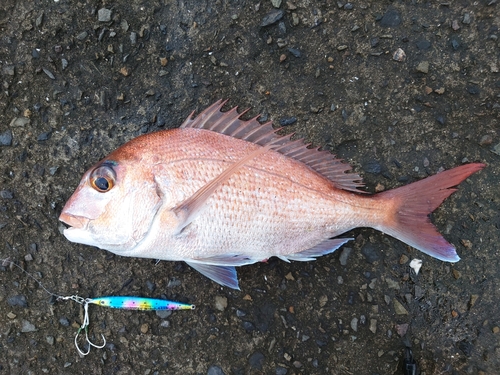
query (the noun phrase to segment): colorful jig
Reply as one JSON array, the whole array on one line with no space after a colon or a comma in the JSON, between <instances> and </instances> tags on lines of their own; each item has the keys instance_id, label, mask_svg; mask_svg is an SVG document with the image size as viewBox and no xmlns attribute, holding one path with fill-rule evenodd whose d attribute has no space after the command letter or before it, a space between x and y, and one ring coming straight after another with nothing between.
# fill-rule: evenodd
<instances>
[{"instance_id":1,"label":"colorful jig","mask_svg":"<svg viewBox=\"0 0 500 375\"><path fill-rule=\"evenodd\" d=\"M160 299L146 298L127 296L109 296L107 297L102 297L91 299L87 299L87 303L113 308L132 310L191 310L195 308L195 305Z\"/></svg>"},{"instance_id":2,"label":"colorful jig","mask_svg":"<svg viewBox=\"0 0 500 375\"><path fill-rule=\"evenodd\" d=\"M83 357L89 354L92 346L93 347L100 349L106 345L106 338L101 334L103 341L100 345L96 344L89 339L88 334L89 319L88 308L89 304L93 304L113 308L131 310L191 310L195 308L195 305L160 299L147 298L128 296L110 296L94 298L84 298L77 296L59 296L59 300L72 300L84 306L84 320L75 337L74 342L77 350ZM85 333L85 338L89 346L86 352L81 350L78 344L78 338L83 330Z\"/></svg>"}]
</instances>

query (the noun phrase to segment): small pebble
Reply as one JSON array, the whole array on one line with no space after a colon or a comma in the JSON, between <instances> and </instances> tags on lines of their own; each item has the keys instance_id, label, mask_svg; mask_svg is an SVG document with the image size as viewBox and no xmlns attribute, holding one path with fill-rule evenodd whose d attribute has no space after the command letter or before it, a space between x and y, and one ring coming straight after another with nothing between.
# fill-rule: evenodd
<instances>
[{"instance_id":1,"label":"small pebble","mask_svg":"<svg viewBox=\"0 0 500 375\"><path fill-rule=\"evenodd\" d=\"M273 9L273 10L266 14L262 20L260 27L265 27L273 24L279 21L283 17L285 12L282 10L277 9Z\"/></svg>"},{"instance_id":2,"label":"small pebble","mask_svg":"<svg viewBox=\"0 0 500 375\"><path fill-rule=\"evenodd\" d=\"M140 328L141 333L145 334L147 333L149 329L149 325L145 323L141 325Z\"/></svg>"},{"instance_id":3,"label":"small pebble","mask_svg":"<svg viewBox=\"0 0 500 375\"><path fill-rule=\"evenodd\" d=\"M50 79L55 80L55 77L51 71L45 68L42 68L43 71Z\"/></svg>"},{"instance_id":4,"label":"small pebble","mask_svg":"<svg viewBox=\"0 0 500 375\"><path fill-rule=\"evenodd\" d=\"M249 359L249 363L251 367L257 370L262 371L263 365L265 358L265 357L262 353L258 352L254 352L250 357Z\"/></svg>"},{"instance_id":5,"label":"small pebble","mask_svg":"<svg viewBox=\"0 0 500 375\"><path fill-rule=\"evenodd\" d=\"M279 122L281 126L288 126L294 124L297 120L298 119L294 116L291 117L281 118Z\"/></svg>"},{"instance_id":6,"label":"small pebble","mask_svg":"<svg viewBox=\"0 0 500 375\"><path fill-rule=\"evenodd\" d=\"M16 295L7 299L7 303L11 306L17 306L25 308L28 307L27 300L26 302L26 297L23 295Z\"/></svg>"},{"instance_id":7,"label":"small pebble","mask_svg":"<svg viewBox=\"0 0 500 375\"><path fill-rule=\"evenodd\" d=\"M137 33L135 32L131 32L130 35L130 40L132 45L136 45L137 41Z\"/></svg>"},{"instance_id":8,"label":"small pebble","mask_svg":"<svg viewBox=\"0 0 500 375\"><path fill-rule=\"evenodd\" d=\"M87 38L88 34L86 31L84 31L80 33L75 37L79 40L82 41Z\"/></svg>"},{"instance_id":9,"label":"small pebble","mask_svg":"<svg viewBox=\"0 0 500 375\"><path fill-rule=\"evenodd\" d=\"M38 142L39 141L46 141L50 139L52 135L52 132L50 131L42 133L37 137Z\"/></svg>"},{"instance_id":10,"label":"small pebble","mask_svg":"<svg viewBox=\"0 0 500 375\"><path fill-rule=\"evenodd\" d=\"M210 367L207 372L207 375L225 375L221 367L214 365Z\"/></svg>"},{"instance_id":11,"label":"small pebble","mask_svg":"<svg viewBox=\"0 0 500 375\"><path fill-rule=\"evenodd\" d=\"M11 146L12 144L13 136L11 131L9 130L6 131L0 134L0 146Z\"/></svg>"},{"instance_id":12,"label":"small pebble","mask_svg":"<svg viewBox=\"0 0 500 375\"><path fill-rule=\"evenodd\" d=\"M398 315L408 315L408 312L404 306L395 298L393 300L393 304L395 312Z\"/></svg>"},{"instance_id":13,"label":"small pebble","mask_svg":"<svg viewBox=\"0 0 500 375\"><path fill-rule=\"evenodd\" d=\"M399 336L401 337L405 336L408 330L409 326L408 322L403 324L396 324L396 330Z\"/></svg>"},{"instance_id":14,"label":"small pebble","mask_svg":"<svg viewBox=\"0 0 500 375\"><path fill-rule=\"evenodd\" d=\"M111 10L105 8L101 8L98 12L98 21L101 22L109 22L111 19Z\"/></svg>"},{"instance_id":15,"label":"small pebble","mask_svg":"<svg viewBox=\"0 0 500 375\"><path fill-rule=\"evenodd\" d=\"M429 62L427 61L423 61L419 63L416 69L419 72L427 74L429 70Z\"/></svg>"},{"instance_id":16,"label":"small pebble","mask_svg":"<svg viewBox=\"0 0 500 375\"><path fill-rule=\"evenodd\" d=\"M380 21L380 25L384 27L394 27L399 26L402 20L401 21L401 16L399 12L395 9L390 7L382 17Z\"/></svg>"},{"instance_id":17,"label":"small pebble","mask_svg":"<svg viewBox=\"0 0 500 375\"><path fill-rule=\"evenodd\" d=\"M34 332L37 331L35 325L26 320L22 320L21 327L21 332L24 333Z\"/></svg>"},{"instance_id":18,"label":"small pebble","mask_svg":"<svg viewBox=\"0 0 500 375\"><path fill-rule=\"evenodd\" d=\"M346 266L348 258L352 251L352 248L346 247L344 247L339 258L339 260L342 266Z\"/></svg>"},{"instance_id":19,"label":"small pebble","mask_svg":"<svg viewBox=\"0 0 500 375\"><path fill-rule=\"evenodd\" d=\"M377 329L377 320L375 319L370 319L370 321L369 330L374 334L376 333Z\"/></svg>"},{"instance_id":20,"label":"small pebble","mask_svg":"<svg viewBox=\"0 0 500 375\"><path fill-rule=\"evenodd\" d=\"M9 125L13 127L23 127L30 124L30 119L25 117L17 117L12 120Z\"/></svg>"},{"instance_id":21,"label":"small pebble","mask_svg":"<svg viewBox=\"0 0 500 375\"><path fill-rule=\"evenodd\" d=\"M485 135L481 137L479 144L482 146L487 145L491 145L493 143L493 139L491 135Z\"/></svg>"},{"instance_id":22,"label":"small pebble","mask_svg":"<svg viewBox=\"0 0 500 375\"><path fill-rule=\"evenodd\" d=\"M462 23L465 24L470 24L471 22L471 20L470 13L466 12L463 17Z\"/></svg>"},{"instance_id":23,"label":"small pebble","mask_svg":"<svg viewBox=\"0 0 500 375\"><path fill-rule=\"evenodd\" d=\"M404 254L402 254L399 261L399 265L400 263L401 265L407 263L409 259L409 257Z\"/></svg>"},{"instance_id":24,"label":"small pebble","mask_svg":"<svg viewBox=\"0 0 500 375\"><path fill-rule=\"evenodd\" d=\"M442 115L438 115L437 117L436 115L436 120L439 124L444 125L446 124L446 117Z\"/></svg>"},{"instance_id":25,"label":"small pebble","mask_svg":"<svg viewBox=\"0 0 500 375\"><path fill-rule=\"evenodd\" d=\"M399 48L394 52L393 56L393 60L400 62L403 62L406 58L406 53L400 48Z\"/></svg>"},{"instance_id":26,"label":"small pebble","mask_svg":"<svg viewBox=\"0 0 500 375\"><path fill-rule=\"evenodd\" d=\"M376 174L380 174L382 170L382 167L380 163L375 160L370 160L362 165L363 170L368 173Z\"/></svg>"},{"instance_id":27,"label":"small pebble","mask_svg":"<svg viewBox=\"0 0 500 375\"><path fill-rule=\"evenodd\" d=\"M18 316L17 315L11 312L10 311L7 315L8 318L10 319L14 319Z\"/></svg>"},{"instance_id":28,"label":"small pebble","mask_svg":"<svg viewBox=\"0 0 500 375\"><path fill-rule=\"evenodd\" d=\"M219 295L215 297L215 308L220 311L224 311L227 307L227 298L222 296L219 296Z\"/></svg>"},{"instance_id":29,"label":"small pebble","mask_svg":"<svg viewBox=\"0 0 500 375\"><path fill-rule=\"evenodd\" d=\"M357 332L358 326L358 320L356 317L352 319L350 324L353 331Z\"/></svg>"},{"instance_id":30,"label":"small pebble","mask_svg":"<svg viewBox=\"0 0 500 375\"><path fill-rule=\"evenodd\" d=\"M156 310L156 312L155 312L158 317L162 319L165 319L172 315L172 311L170 310Z\"/></svg>"},{"instance_id":31,"label":"small pebble","mask_svg":"<svg viewBox=\"0 0 500 375\"><path fill-rule=\"evenodd\" d=\"M288 50L294 57L299 58L301 57L301 53L300 50L299 50L295 48L288 48Z\"/></svg>"}]
</instances>

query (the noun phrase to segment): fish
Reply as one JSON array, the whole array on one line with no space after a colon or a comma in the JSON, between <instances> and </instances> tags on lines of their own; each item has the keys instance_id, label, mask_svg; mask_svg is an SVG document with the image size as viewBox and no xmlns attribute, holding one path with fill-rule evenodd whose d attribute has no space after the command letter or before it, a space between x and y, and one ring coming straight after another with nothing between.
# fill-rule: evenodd
<instances>
[{"instance_id":1,"label":"fish","mask_svg":"<svg viewBox=\"0 0 500 375\"><path fill-rule=\"evenodd\" d=\"M97 247L122 256L184 262L215 282L230 288L239 289L236 267L247 265L277 257L285 261L310 261L333 252L352 239L339 236L357 227L374 228L442 261L456 262L460 259L454 246L445 239L431 222L429 216L456 188L466 178L485 167L483 163L466 164L391 190L370 194L363 190L364 185L360 176L351 171L351 166L327 151L309 147L302 139L292 140L292 134L285 134L274 128L271 121L261 123L258 116L245 120L241 118L248 110L239 113L237 107L223 111L226 101L219 100L195 116L193 111L179 127L145 134L129 141L92 166L83 176L75 191L63 207L59 219L68 226L62 233L69 241Z\"/></svg>"}]
</instances>

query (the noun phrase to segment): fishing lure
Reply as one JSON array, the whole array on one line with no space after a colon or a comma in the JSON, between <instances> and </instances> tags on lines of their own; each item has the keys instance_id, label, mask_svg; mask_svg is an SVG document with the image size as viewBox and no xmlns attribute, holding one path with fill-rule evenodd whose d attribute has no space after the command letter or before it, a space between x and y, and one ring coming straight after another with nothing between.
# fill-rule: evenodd
<instances>
[{"instance_id":1,"label":"fishing lure","mask_svg":"<svg viewBox=\"0 0 500 375\"><path fill-rule=\"evenodd\" d=\"M92 299L87 299L86 302L90 304L94 304L111 308L133 310L191 310L195 308L195 305L160 299L146 298L127 296L109 296L107 297L100 297Z\"/></svg>"},{"instance_id":2,"label":"fishing lure","mask_svg":"<svg viewBox=\"0 0 500 375\"><path fill-rule=\"evenodd\" d=\"M129 296L109 296L93 298L84 298L77 296L68 296L66 297L60 296L58 300L72 300L84 306L84 318L82 323L75 336L74 343L77 350L82 356L89 355L92 346L98 349L103 348L106 344L106 338L101 334L104 343L99 345L91 341L88 336L89 316L88 310L89 304L95 304L101 306L119 309L134 310L191 310L195 308L195 305L167 300ZM89 346L86 351L82 350L78 344L79 336L83 330L85 333L85 338Z\"/></svg>"},{"instance_id":3,"label":"fishing lure","mask_svg":"<svg viewBox=\"0 0 500 375\"><path fill-rule=\"evenodd\" d=\"M15 263L8 259L0 259L0 263L4 266L9 264L18 268L29 277L33 279L45 292L54 297L59 301L65 301L70 300L82 305L84 309L84 319L74 338L74 343L77 350L82 356L89 355L92 346L101 350L106 344L106 338L101 334L104 343L99 345L91 341L88 335L89 317L88 309L90 304L95 304L101 306L119 309L148 311L157 310L190 310L195 309L195 305L178 302L174 301L159 299L128 296L108 296L93 298L84 298L77 295L65 296L56 294L47 289L39 280ZM89 346L87 350L83 351L78 344L79 338L83 330L85 333L85 338Z\"/></svg>"}]
</instances>

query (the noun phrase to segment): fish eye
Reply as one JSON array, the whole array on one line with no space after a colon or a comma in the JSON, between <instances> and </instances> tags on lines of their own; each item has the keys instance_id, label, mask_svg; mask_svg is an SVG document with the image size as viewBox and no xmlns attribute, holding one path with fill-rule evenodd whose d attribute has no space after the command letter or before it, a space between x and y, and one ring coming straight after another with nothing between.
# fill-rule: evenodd
<instances>
[{"instance_id":1,"label":"fish eye","mask_svg":"<svg viewBox=\"0 0 500 375\"><path fill-rule=\"evenodd\" d=\"M107 192L113 188L116 179L114 170L109 166L105 165L101 165L94 170L91 174L90 179L90 183L93 188L99 192L103 193Z\"/></svg>"}]
</instances>

